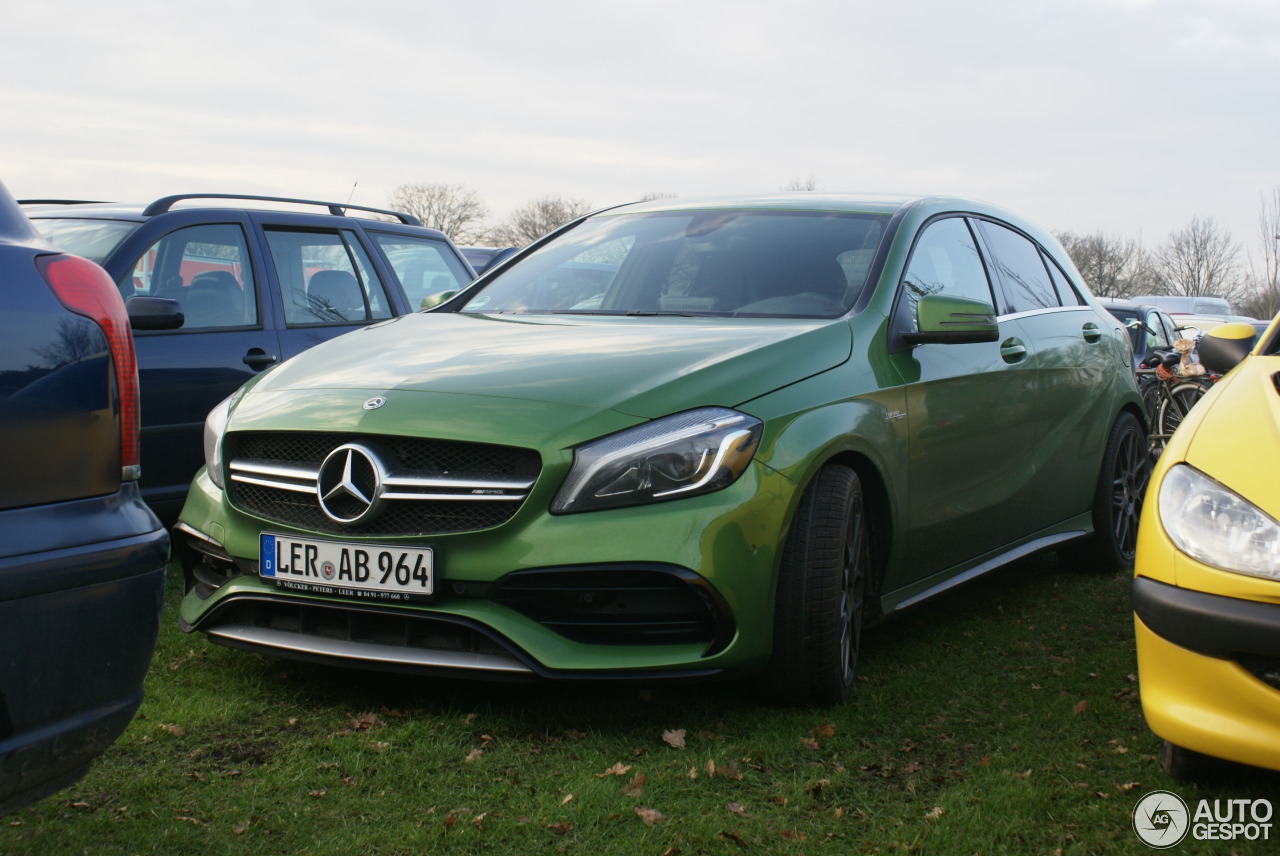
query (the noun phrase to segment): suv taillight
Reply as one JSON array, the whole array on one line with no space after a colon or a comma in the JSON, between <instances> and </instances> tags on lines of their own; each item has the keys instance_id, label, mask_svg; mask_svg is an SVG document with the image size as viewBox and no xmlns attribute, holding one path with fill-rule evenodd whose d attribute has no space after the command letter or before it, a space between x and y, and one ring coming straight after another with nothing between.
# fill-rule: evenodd
<instances>
[{"instance_id":1,"label":"suv taillight","mask_svg":"<svg viewBox=\"0 0 1280 856\"><path fill-rule=\"evenodd\" d=\"M137 366L130 327L123 300L109 276L99 265L77 256L60 254L37 256L35 265L61 302L69 309L94 321L105 333L113 364L119 402L122 480L136 480L139 476L139 435L140 413Z\"/></svg>"}]
</instances>

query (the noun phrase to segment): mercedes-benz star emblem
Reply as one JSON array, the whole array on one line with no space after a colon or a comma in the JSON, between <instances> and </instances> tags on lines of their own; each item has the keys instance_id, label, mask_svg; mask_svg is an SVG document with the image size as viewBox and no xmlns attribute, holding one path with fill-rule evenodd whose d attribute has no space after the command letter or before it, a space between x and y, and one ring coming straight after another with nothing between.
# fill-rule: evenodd
<instances>
[{"instance_id":1,"label":"mercedes-benz star emblem","mask_svg":"<svg viewBox=\"0 0 1280 856\"><path fill-rule=\"evenodd\" d=\"M378 409L387 403L387 399L381 396L377 396L369 399L363 403L363 409L368 410Z\"/></svg>"},{"instance_id":2,"label":"mercedes-benz star emblem","mask_svg":"<svg viewBox=\"0 0 1280 856\"><path fill-rule=\"evenodd\" d=\"M317 480L317 494L320 507L329 518L341 524L352 525L370 520L380 512L383 504L381 498L385 473L377 457L370 449L358 444L345 444L331 451L321 465Z\"/></svg>"}]
</instances>

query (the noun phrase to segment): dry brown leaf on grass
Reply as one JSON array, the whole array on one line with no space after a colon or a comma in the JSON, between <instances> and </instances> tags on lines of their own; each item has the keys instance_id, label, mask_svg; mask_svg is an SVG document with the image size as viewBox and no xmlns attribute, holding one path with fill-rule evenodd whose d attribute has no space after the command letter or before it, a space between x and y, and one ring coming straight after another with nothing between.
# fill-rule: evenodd
<instances>
[{"instance_id":1,"label":"dry brown leaf on grass","mask_svg":"<svg viewBox=\"0 0 1280 856\"><path fill-rule=\"evenodd\" d=\"M622 791L626 796L633 797L639 797L648 778L643 774L637 772L632 778L629 783L623 786Z\"/></svg>"},{"instance_id":2,"label":"dry brown leaf on grass","mask_svg":"<svg viewBox=\"0 0 1280 856\"><path fill-rule=\"evenodd\" d=\"M646 825L652 827L659 821L666 819L661 813L655 810L639 806L635 808L635 812Z\"/></svg>"},{"instance_id":3,"label":"dry brown leaf on grass","mask_svg":"<svg viewBox=\"0 0 1280 856\"><path fill-rule=\"evenodd\" d=\"M725 807L728 811L737 815L745 817L746 815L744 804L737 802L727 803Z\"/></svg>"},{"instance_id":4,"label":"dry brown leaf on grass","mask_svg":"<svg viewBox=\"0 0 1280 856\"><path fill-rule=\"evenodd\" d=\"M674 748L685 748L686 729L675 729L669 730L663 732L662 739L668 745Z\"/></svg>"},{"instance_id":5,"label":"dry brown leaf on grass","mask_svg":"<svg viewBox=\"0 0 1280 856\"><path fill-rule=\"evenodd\" d=\"M575 798L574 794L570 793L565 796L562 800L562 805L568 804L570 802Z\"/></svg>"},{"instance_id":6,"label":"dry brown leaf on grass","mask_svg":"<svg viewBox=\"0 0 1280 856\"><path fill-rule=\"evenodd\" d=\"M464 763L470 763L476 760L483 754L483 750L479 748L472 748L464 759Z\"/></svg>"},{"instance_id":7,"label":"dry brown leaf on grass","mask_svg":"<svg viewBox=\"0 0 1280 856\"><path fill-rule=\"evenodd\" d=\"M830 723L823 723L811 730L809 734L818 739L829 739L833 737L835 733L835 726Z\"/></svg>"},{"instance_id":8,"label":"dry brown leaf on grass","mask_svg":"<svg viewBox=\"0 0 1280 856\"><path fill-rule=\"evenodd\" d=\"M1074 705L1072 709L1073 714L1078 716L1087 710L1089 706L1088 702L1084 700L1081 700Z\"/></svg>"},{"instance_id":9,"label":"dry brown leaf on grass","mask_svg":"<svg viewBox=\"0 0 1280 856\"><path fill-rule=\"evenodd\" d=\"M717 768L714 760L708 759L704 767L708 778L714 778L716 774Z\"/></svg>"},{"instance_id":10,"label":"dry brown leaf on grass","mask_svg":"<svg viewBox=\"0 0 1280 856\"><path fill-rule=\"evenodd\" d=\"M595 774L597 778L604 778L613 775L621 776L630 771L631 767L618 762L611 767L600 773Z\"/></svg>"},{"instance_id":11,"label":"dry brown leaf on grass","mask_svg":"<svg viewBox=\"0 0 1280 856\"><path fill-rule=\"evenodd\" d=\"M180 737L187 735L186 729L180 726L169 724L162 724L158 727L173 736Z\"/></svg>"},{"instance_id":12,"label":"dry brown leaf on grass","mask_svg":"<svg viewBox=\"0 0 1280 856\"><path fill-rule=\"evenodd\" d=\"M369 712L364 712L357 716L347 715L351 730L366 730L376 726L382 724L376 714Z\"/></svg>"},{"instance_id":13,"label":"dry brown leaf on grass","mask_svg":"<svg viewBox=\"0 0 1280 856\"><path fill-rule=\"evenodd\" d=\"M942 816L946 812L941 806L935 806L924 815L925 819L932 820L936 819Z\"/></svg>"},{"instance_id":14,"label":"dry brown leaf on grass","mask_svg":"<svg viewBox=\"0 0 1280 856\"><path fill-rule=\"evenodd\" d=\"M820 743L816 740L812 738L802 738L800 742L806 748L815 750L820 748Z\"/></svg>"},{"instance_id":15,"label":"dry brown leaf on grass","mask_svg":"<svg viewBox=\"0 0 1280 856\"><path fill-rule=\"evenodd\" d=\"M564 835L573 830L573 824L564 820L553 824L548 824L546 828L550 829L554 833L558 835Z\"/></svg>"}]
</instances>

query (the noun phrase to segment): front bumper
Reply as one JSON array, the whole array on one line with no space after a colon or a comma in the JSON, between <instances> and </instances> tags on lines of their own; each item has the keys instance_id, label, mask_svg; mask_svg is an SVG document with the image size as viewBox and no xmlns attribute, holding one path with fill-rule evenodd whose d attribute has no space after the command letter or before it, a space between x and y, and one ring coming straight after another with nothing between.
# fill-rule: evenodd
<instances>
[{"instance_id":1,"label":"front bumper","mask_svg":"<svg viewBox=\"0 0 1280 856\"><path fill-rule=\"evenodd\" d=\"M1172 586L1138 575L1133 584L1136 641L1143 711L1151 730L1165 740L1200 753L1245 764L1280 770L1280 605L1217 595Z\"/></svg>"},{"instance_id":2,"label":"front bumper","mask_svg":"<svg viewBox=\"0 0 1280 856\"><path fill-rule=\"evenodd\" d=\"M432 546L438 559L437 599L419 604L386 604L319 593L281 590L258 578L256 547L260 531L291 531L233 508L203 473L195 480L178 528L177 550L186 575L187 591L179 613L183 629L204 631L212 641L283 657L373 669L496 679L597 679L703 676L762 667L772 648L772 595L778 555L796 486L768 468L755 464L733 485L714 494L647 506L555 517L530 506L502 526L483 531L402 540L407 545Z\"/></svg>"}]
</instances>

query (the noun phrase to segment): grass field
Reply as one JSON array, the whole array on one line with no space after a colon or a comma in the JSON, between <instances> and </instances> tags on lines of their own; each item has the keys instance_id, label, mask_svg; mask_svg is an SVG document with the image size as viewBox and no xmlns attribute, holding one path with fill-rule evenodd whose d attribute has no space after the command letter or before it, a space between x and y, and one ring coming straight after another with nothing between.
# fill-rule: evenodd
<instances>
[{"instance_id":1,"label":"grass field","mask_svg":"<svg viewBox=\"0 0 1280 856\"><path fill-rule=\"evenodd\" d=\"M1129 854L1149 852L1131 830L1130 812L1143 793L1166 788L1185 798L1268 798L1280 805L1280 778L1259 772L1205 787L1174 783L1155 762L1158 745L1140 716L1127 579L1088 577L1064 571L1047 555L999 572L870 633L854 701L843 707L796 710L760 706L745 686L720 684L486 685L356 673L277 661L221 648L177 630L173 613L179 593L174 579L141 714L84 780L70 789L0 821L0 854L426 854L430 853L613 854ZM1187 841L1168 852L1183 854L1278 853L1280 845Z\"/></svg>"}]
</instances>

